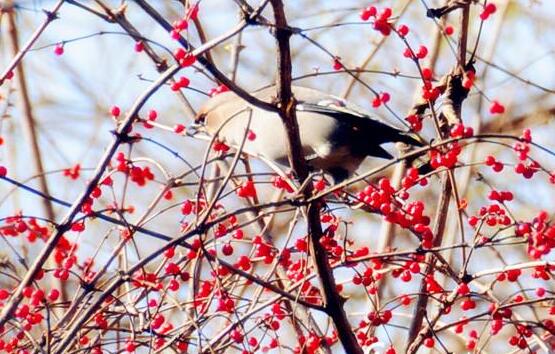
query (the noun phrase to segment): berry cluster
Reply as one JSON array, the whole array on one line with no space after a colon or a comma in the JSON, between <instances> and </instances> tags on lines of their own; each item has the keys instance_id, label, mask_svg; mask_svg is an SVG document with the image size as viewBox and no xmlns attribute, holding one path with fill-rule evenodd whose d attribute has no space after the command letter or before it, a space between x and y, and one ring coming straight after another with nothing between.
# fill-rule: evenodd
<instances>
[{"instance_id":1,"label":"berry cluster","mask_svg":"<svg viewBox=\"0 0 555 354\"><path fill-rule=\"evenodd\" d=\"M436 169L440 167L451 168L455 166L458 161L458 157L462 151L461 145L457 142L452 142L447 144L443 150L443 152L437 149L430 150L429 154L430 160L430 164L432 168Z\"/></svg>"},{"instance_id":2,"label":"berry cluster","mask_svg":"<svg viewBox=\"0 0 555 354\"><path fill-rule=\"evenodd\" d=\"M382 35L387 36L391 33L392 27L389 20L392 15L392 10L388 6L378 13L377 7L373 6L368 6L360 12L360 16L363 21L368 21L372 17L374 17L373 29L380 32ZM408 34L408 27L407 32Z\"/></svg>"},{"instance_id":3,"label":"berry cluster","mask_svg":"<svg viewBox=\"0 0 555 354\"><path fill-rule=\"evenodd\" d=\"M480 16L480 19L484 21L488 19L490 15L491 15L496 12L497 9L495 4L491 3L487 3L483 8L482 11L479 16Z\"/></svg>"}]
</instances>

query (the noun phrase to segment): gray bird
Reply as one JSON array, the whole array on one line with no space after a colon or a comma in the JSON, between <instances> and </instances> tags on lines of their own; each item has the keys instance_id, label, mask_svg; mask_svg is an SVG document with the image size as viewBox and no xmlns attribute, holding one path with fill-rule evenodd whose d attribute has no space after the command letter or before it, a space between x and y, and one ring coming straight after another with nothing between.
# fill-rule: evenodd
<instances>
[{"instance_id":1,"label":"gray bird","mask_svg":"<svg viewBox=\"0 0 555 354\"><path fill-rule=\"evenodd\" d=\"M296 107L301 142L306 160L312 170L321 170L330 175L336 183L348 178L359 166L366 156L391 159L394 157L379 145L384 143L395 142L402 142L409 145L421 146L422 144L408 133L399 130L378 120L371 118L353 105L340 98L309 88L293 86L293 93L298 103ZM253 140L246 140L244 151L251 155L260 156L283 165L288 165L286 135L284 127L278 114L252 106L232 92L224 92L211 98L203 104L194 121L210 135L216 134L221 127L217 138L230 146L239 147L248 127L257 137ZM276 91L275 87L270 87L251 94L259 99L270 102L274 99ZM250 114L248 108L252 109L250 127L248 123Z\"/></svg>"}]
</instances>

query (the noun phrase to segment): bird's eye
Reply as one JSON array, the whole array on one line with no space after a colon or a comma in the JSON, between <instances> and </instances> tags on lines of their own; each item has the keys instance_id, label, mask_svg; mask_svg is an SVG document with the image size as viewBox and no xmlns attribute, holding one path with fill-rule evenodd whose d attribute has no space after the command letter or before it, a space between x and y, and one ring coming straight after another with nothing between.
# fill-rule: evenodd
<instances>
[{"instance_id":1,"label":"bird's eye","mask_svg":"<svg viewBox=\"0 0 555 354\"><path fill-rule=\"evenodd\" d=\"M198 114L195 118L195 123L202 124L203 124L205 123L205 119L206 115L201 113L202 114Z\"/></svg>"}]
</instances>

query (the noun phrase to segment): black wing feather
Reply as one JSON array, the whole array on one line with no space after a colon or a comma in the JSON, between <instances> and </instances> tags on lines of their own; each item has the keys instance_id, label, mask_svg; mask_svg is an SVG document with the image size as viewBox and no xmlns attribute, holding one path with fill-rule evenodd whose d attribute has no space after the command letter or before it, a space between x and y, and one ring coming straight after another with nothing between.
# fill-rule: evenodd
<instances>
[{"instance_id":1,"label":"black wing feather","mask_svg":"<svg viewBox=\"0 0 555 354\"><path fill-rule=\"evenodd\" d=\"M421 142L417 140L408 133L402 131L382 122L381 122L359 112L353 111L346 107L324 106L317 104L303 102L298 105L298 111L314 112L327 115L337 119L339 123L351 127L359 132L357 136L366 140L370 140L373 146L389 142L402 142L411 145L418 146L422 146Z\"/></svg>"}]
</instances>

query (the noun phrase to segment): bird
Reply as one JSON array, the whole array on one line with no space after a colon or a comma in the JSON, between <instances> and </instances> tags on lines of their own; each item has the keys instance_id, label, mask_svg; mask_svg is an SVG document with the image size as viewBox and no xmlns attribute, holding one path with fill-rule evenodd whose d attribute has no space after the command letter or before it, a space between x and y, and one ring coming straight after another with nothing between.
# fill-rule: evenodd
<instances>
[{"instance_id":1,"label":"bird","mask_svg":"<svg viewBox=\"0 0 555 354\"><path fill-rule=\"evenodd\" d=\"M301 86L292 86L292 91L296 101L296 114L304 157L311 171L322 171L332 177L334 183L339 183L351 176L367 156L385 159L393 159L392 155L380 145L387 143L400 142L413 146L423 145L413 134L398 129L370 116L361 109L341 98L315 89ZM217 134L217 139L229 146L239 147L244 140L243 151L248 154L265 158L281 165L288 166L287 134L278 113L253 106L231 91L226 91L210 98L202 104L195 118L195 128L213 136ZM252 93L254 97L267 102L275 101L276 91L275 85ZM245 139L245 135L252 132L255 139Z\"/></svg>"}]
</instances>

